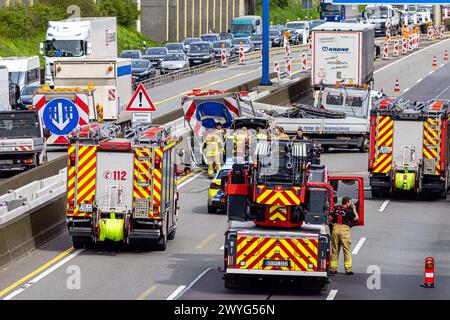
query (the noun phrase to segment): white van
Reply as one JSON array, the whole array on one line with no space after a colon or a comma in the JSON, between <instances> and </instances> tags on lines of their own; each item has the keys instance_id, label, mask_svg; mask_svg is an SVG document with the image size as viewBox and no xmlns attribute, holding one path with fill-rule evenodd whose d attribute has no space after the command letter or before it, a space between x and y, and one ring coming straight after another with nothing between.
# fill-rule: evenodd
<instances>
[{"instance_id":1,"label":"white van","mask_svg":"<svg viewBox=\"0 0 450 320\"><path fill-rule=\"evenodd\" d=\"M20 87L21 91L25 85L35 85L39 86L41 84L40 77L40 62L38 56L34 56L30 57L10 57L0 58L0 65L4 66L8 69L10 81Z\"/></svg>"}]
</instances>

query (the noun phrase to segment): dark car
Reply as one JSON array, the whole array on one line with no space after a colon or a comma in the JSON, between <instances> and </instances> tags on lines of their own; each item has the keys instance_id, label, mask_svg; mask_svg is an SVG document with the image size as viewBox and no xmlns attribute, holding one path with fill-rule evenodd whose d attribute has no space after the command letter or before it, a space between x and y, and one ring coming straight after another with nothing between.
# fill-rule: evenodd
<instances>
[{"instance_id":1,"label":"dark car","mask_svg":"<svg viewBox=\"0 0 450 320\"><path fill-rule=\"evenodd\" d=\"M201 41L203 42L194 42L190 44L187 54L189 61L190 66L200 65L214 61L214 52L213 47L211 42Z\"/></svg>"},{"instance_id":2,"label":"dark car","mask_svg":"<svg viewBox=\"0 0 450 320\"><path fill-rule=\"evenodd\" d=\"M250 43L254 45L253 46L254 50L261 50L262 48L263 38L262 34L255 34L250 37ZM271 48L271 43L269 40L269 48Z\"/></svg>"},{"instance_id":3,"label":"dark car","mask_svg":"<svg viewBox=\"0 0 450 320\"><path fill-rule=\"evenodd\" d=\"M235 48L230 40L225 40L221 41L217 41L213 43L214 53L216 59L221 59L221 54L222 48L226 50L227 56L228 57L230 57L236 55L236 51Z\"/></svg>"},{"instance_id":4,"label":"dark car","mask_svg":"<svg viewBox=\"0 0 450 320\"><path fill-rule=\"evenodd\" d=\"M139 59L142 59L143 56L141 51L139 50L124 50L120 53L119 58Z\"/></svg>"},{"instance_id":5,"label":"dark car","mask_svg":"<svg viewBox=\"0 0 450 320\"><path fill-rule=\"evenodd\" d=\"M209 34L205 34L201 35L201 40L204 41L213 43L213 42L221 40L220 39L220 35L217 33L207 33Z\"/></svg>"},{"instance_id":6,"label":"dark car","mask_svg":"<svg viewBox=\"0 0 450 320\"><path fill-rule=\"evenodd\" d=\"M131 61L132 65L132 75L134 82L140 82L144 80L150 79L151 77L155 76L156 72L149 60L145 59L134 59Z\"/></svg>"},{"instance_id":7,"label":"dark car","mask_svg":"<svg viewBox=\"0 0 450 320\"><path fill-rule=\"evenodd\" d=\"M231 33L225 32L223 32L219 34L220 38L220 40L228 40L232 41L234 38L233 34Z\"/></svg>"},{"instance_id":8,"label":"dark car","mask_svg":"<svg viewBox=\"0 0 450 320\"><path fill-rule=\"evenodd\" d=\"M159 68L161 64L161 63L164 59L169 53L168 49L165 47L153 47L147 49L143 57L145 59L149 60L151 63L155 68Z\"/></svg>"},{"instance_id":9,"label":"dark car","mask_svg":"<svg viewBox=\"0 0 450 320\"><path fill-rule=\"evenodd\" d=\"M185 50L185 52L187 52L191 43L196 42L200 42L203 40L200 38L187 38L181 43L183 43Z\"/></svg>"},{"instance_id":10,"label":"dark car","mask_svg":"<svg viewBox=\"0 0 450 320\"><path fill-rule=\"evenodd\" d=\"M33 105L33 95L35 91L41 88L40 86L32 85L28 85L23 87L20 93L20 97L18 101L17 100L18 108L21 109L29 109L27 108Z\"/></svg>"},{"instance_id":11,"label":"dark car","mask_svg":"<svg viewBox=\"0 0 450 320\"><path fill-rule=\"evenodd\" d=\"M168 49L169 53L183 53L185 52L183 43L168 43L164 46Z\"/></svg>"},{"instance_id":12,"label":"dark car","mask_svg":"<svg viewBox=\"0 0 450 320\"><path fill-rule=\"evenodd\" d=\"M280 30L281 29L271 29L269 32L269 39L271 43L272 47L282 47L284 44L284 36Z\"/></svg>"}]
</instances>

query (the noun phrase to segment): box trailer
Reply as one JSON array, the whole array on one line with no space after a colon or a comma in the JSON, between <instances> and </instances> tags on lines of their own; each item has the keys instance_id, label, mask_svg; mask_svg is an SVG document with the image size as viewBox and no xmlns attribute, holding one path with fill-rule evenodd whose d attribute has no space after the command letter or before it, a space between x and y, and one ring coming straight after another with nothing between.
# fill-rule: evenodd
<instances>
[{"instance_id":1,"label":"box trailer","mask_svg":"<svg viewBox=\"0 0 450 320\"><path fill-rule=\"evenodd\" d=\"M360 86L364 84L368 84L373 81L374 41L374 26L372 25L357 23L338 23L328 22L316 27L312 30L312 36L313 42L312 49L312 84L315 88L322 86L333 86L338 83L342 85Z\"/></svg>"},{"instance_id":2,"label":"box trailer","mask_svg":"<svg viewBox=\"0 0 450 320\"><path fill-rule=\"evenodd\" d=\"M102 119L106 121L114 121L123 122L128 121L130 117L129 113L125 112L126 107L131 98L132 92L132 84L131 63L130 59L115 58L113 59L101 59L95 60L91 59L75 60L56 60L54 66L54 84L55 88L73 87L84 87L92 83L95 87L93 99L95 106L99 105L103 111L103 115ZM97 120L97 115L91 110L89 117L90 120Z\"/></svg>"}]
</instances>

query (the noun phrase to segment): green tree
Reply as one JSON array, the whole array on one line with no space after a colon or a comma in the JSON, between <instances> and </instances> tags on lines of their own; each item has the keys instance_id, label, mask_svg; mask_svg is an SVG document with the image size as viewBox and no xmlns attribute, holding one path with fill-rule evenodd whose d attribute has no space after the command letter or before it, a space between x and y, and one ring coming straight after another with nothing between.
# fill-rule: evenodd
<instances>
[{"instance_id":1,"label":"green tree","mask_svg":"<svg viewBox=\"0 0 450 320\"><path fill-rule=\"evenodd\" d=\"M139 17L140 13L137 7L137 4L132 0L103 0L98 6L99 11L102 16L117 16L117 23L123 26L130 27L134 26L135 22Z\"/></svg>"}]
</instances>

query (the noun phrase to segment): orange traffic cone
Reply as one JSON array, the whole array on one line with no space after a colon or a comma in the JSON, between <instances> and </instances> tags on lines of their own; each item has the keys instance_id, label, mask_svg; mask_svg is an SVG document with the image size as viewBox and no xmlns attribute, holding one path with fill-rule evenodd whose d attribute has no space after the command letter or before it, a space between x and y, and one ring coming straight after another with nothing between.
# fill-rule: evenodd
<instances>
[{"instance_id":1,"label":"orange traffic cone","mask_svg":"<svg viewBox=\"0 0 450 320\"><path fill-rule=\"evenodd\" d=\"M448 54L447 50L445 50L444 57L444 61L448 61Z\"/></svg>"},{"instance_id":2,"label":"orange traffic cone","mask_svg":"<svg viewBox=\"0 0 450 320\"><path fill-rule=\"evenodd\" d=\"M394 92L400 92L399 80L397 78L396 80Z\"/></svg>"},{"instance_id":3,"label":"orange traffic cone","mask_svg":"<svg viewBox=\"0 0 450 320\"><path fill-rule=\"evenodd\" d=\"M436 56L434 56L433 61L432 67L437 67L438 65L437 66L437 61Z\"/></svg>"}]
</instances>

